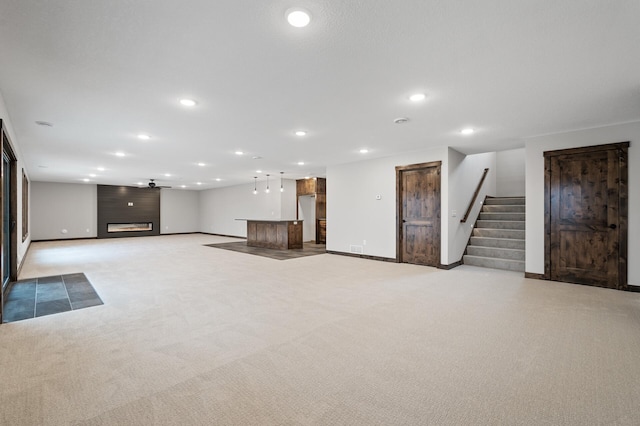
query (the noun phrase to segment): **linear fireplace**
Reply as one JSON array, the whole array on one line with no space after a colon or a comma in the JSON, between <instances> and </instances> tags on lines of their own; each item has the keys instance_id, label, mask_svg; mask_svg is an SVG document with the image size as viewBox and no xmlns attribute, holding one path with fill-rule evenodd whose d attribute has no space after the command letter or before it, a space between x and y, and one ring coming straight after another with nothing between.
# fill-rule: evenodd
<instances>
[{"instance_id":1,"label":"linear fireplace","mask_svg":"<svg viewBox=\"0 0 640 426\"><path fill-rule=\"evenodd\" d=\"M111 223L107 224L107 232L110 233L131 232L153 231L153 222L144 222L142 223Z\"/></svg>"}]
</instances>

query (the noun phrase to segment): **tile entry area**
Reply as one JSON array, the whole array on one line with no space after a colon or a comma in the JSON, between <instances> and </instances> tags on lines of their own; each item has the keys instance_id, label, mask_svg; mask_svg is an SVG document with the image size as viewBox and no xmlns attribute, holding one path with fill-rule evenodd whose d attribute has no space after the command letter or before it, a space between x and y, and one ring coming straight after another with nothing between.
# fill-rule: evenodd
<instances>
[{"instance_id":1,"label":"tile entry area","mask_svg":"<svg viewBox=\"0 0 640 426\"><path fill-rule=\"evenodd\" d=\"M285 260L317 255L326 253L326 245L305 242L302 249L292 249L286 250L247 246L246 241L242 241L240 242L233 242L209 244L205 244L205 246L260 256L278 260Z\"/></svg>"},{"instance_id":2,"label":"tile entry area","mask_svg":"<svg viewBox=\"0 0 640 426\"><path fill-rule=\"evenodd\" d=\"M11 289L5 305L3 322L11 322L69 311L104 304L83 272L71 274L26 279L16 282Z\"/></svg>"}]
</instances>

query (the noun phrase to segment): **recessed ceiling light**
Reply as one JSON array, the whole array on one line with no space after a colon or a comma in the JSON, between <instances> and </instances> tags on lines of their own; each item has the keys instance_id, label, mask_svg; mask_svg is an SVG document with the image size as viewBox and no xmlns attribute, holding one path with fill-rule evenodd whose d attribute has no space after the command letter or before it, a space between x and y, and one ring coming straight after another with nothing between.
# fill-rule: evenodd
<instances>
[{"instance_id":1,"label":"recessed ceiling light","mask_svg":"<svg viewBox=\"0 0 640 426\"><path fill-rule=\"evenodd\" d=\"M165 177L169 177L172 175L169 173L165 173L164 175Z\"/></svg>"},{"instance_id":2,"label":"recessed ceiling light","mask_svg":"<svg viewBox=\"0 0 640 426\"><path fill-rule=\"evenodd\" d=\"M142 140L149 140L150 138L150 136L146 134L138 134L137 137Z\"/></svg>"},{"instance_id":3,"label":"recessed ceiling light","mask_svg":"<svg viewBox=\"0 0 640 426\"><path fill-rule=\"evenodd\" d=\"M140 186L144 185L143 182L137 182L137 185L141 185Z\"/></svg>"},{"instance_id":4,"label":"recessed ceiling light","mask_svg":"<svg viewBox=\"0 0 640 426\"><path fill-rule=\"evenodd\" d=\"M91 180L87 178L84 179L81 179L85 182L89 182Z\"/></svg>"},{"instance_id":5,"label":"recessed ceiling light","mask_svg":"<svg viewBox=\"0 0 640 426\"><path fill-rule=\"evenodd\" d=\"M196 164L199 166L202 167L206 166L205 165L205 163L200 162Z\"/></svg>"},{"instance_id":6,"label":"recessed ceiling light","mask_svg":"<svg viewBox=\"0 0 640 426\"><path fill-rule=\"evenodd\" d=\"M90 177L96 177L96 174L89 174Z\"/></svg>"},{"instance_id":7,"label":"recessed ceiling light","mask_svg":"<svg viewBox=\"0 0 640 426\"><path fill-rule=\"evenodd\" d=\"M310 176L305 176L304 179L310 179Z\"/></svg>"},{"instance_id":8,"label":"recessed ceiling light","mask_svg":"<svg viewBox=\"0 0 640 426\"><path fill-rule=\"evenodd\" d=\"M184 105L182 106L192 107L196 105L198 103L194 100L185 98L186 99L180 99L180 104Z\"/></svg>"},{"instance_id":9,"label":"recessed ceiling light","mask_svg":"<svg viewBox=\"0 0 640 426\"><path fill-rule=\"evenodd\" d=\"M395 124L403 124L409 121L409 119L404 117L399 117L401 118L396 118L394 121Z\"/></svg>"},{"instance_id":10,"label":"recessed ceiling light","mask_svg":"<svg viewBox=\"0 0 640 426\"><path fill-rule=\"evenodd\" d=\"M98 167L97 170L100 171L105 171L105 168L103 167Z\"/></svg>"},{"instance_id":11,"label":"recessed ceiling light","mask_svg":"<svg viewBox=\"0 0 640 426\"><path fill-rule=\"evenodd\" d=\"M465 128L461 130L460 133L464 135L470 135L474 133L474 129L472 128Z\"/></svg>"},{"instance_id":12,"label":"recessed ceiling light","mask_svg":"<svg viewBox=\"0 0 640 426\"><path fill-rule=\"evenodd\" d=\"M125 155L125 153L121 152L116 152L115 155L119 157L124 157Z\"/></svg>"},{"instance_id":13,"label":"recessed ceiling light","mask_svg":"<svg viewBox=\"0 0 640 426\"><path fill-rule=\"evenodd\" d=\"M426 97L427 96L423 93L417 93L410 96L409 99L414 102L418 102L424 100Z\"/></svg>"},{"instance_id":14,"label":"recessed ceiling light","mask_svg":"<svg viewBox=\"0 0 640 426\"><path fill-rule=\"evenodd\" d=\"M242 151L235 151L235 154L240 156L244 154L244 152Z\"/></svg>"},{"instance_id":15,"label":"recessed ceiling light","mask_svg":"<svg viewBox=\"0 0 640 426\"><path fill-rule=\"evenodd\" d=\"M256 170L256 173L262 173L262 170Z\"/></svg>"},{"instance_id":16,"label":"recessed ceiling light","mask_svg":"<svg viewBox=\"0 0 640 426\"><path fill-rule=\"evenodd\" d=\"M202 182L198 182L195 184L199 185L202 185Z\"/></svg>"},{"instance_id":17,"label":"recessed ceiling light","mask_svg":"<svg viewBox=\"0 0 640 426\"><path fill-rule=\"evenodd\" d=\"M303 166L305 163L302 161L301 161L297 163L299 166Z\"/></svg>"},{"instance_id":18,"label":"recessed ceiling light","mask_svg":"<svg viewBox=\"0 0 640 426\"><path fill-rule=\"evenodd\" d=\"M294 133L298 136L303 136L307 135L307 132L302 130L299 130Z\"/></svg>"},{"instance_id":19,"label":"recessed ceiling light","mask_svg":"<svg viewBox=\"0 0 640 426\"><path fill-rule=\"evenodd\" d=\"M186 188L186 185L181 185L181 188Z\"/></svg>"},{"instance_id":20,"label":"recessed ceiling light","mask_svg":"<svg viewBox=\"0 0 640 426\"><path fill-rule=\"evenodd\" d=\"M219 182L223 179L220 178L216 178L215 181Z\"/></svg>"},{"instance_id":21,"label":"recessed ceiling light","mask_svg":"<svg viewBox=\"0 0 640 426\"><path fill-rule=\"evenodd\" d=\"M359 152L363 154L370 152L367 150L369 149L360 149L360 150Z\"/></svg>"},{"instance_id":22,"label":"recessed ceiling light","mask_svg":"<svg viewBox=\"0 0 640 426\"><path fill-rule=\"evenodd\" d=\"M49 122L45 121L35 121L36 124L40 126L51 127L53 127L53 124Z\"/></svg>"},{"instance_id":23,"label":"recessed ceiling light","mask_svg":"<svg viewBox=\"0 0 640 426\"><path fill-rule=\"evenodd\" d=\"M295 27L300 28L307 26L310 22L311 18L309 12L303 9L299 8L293 8L288 10L286 14L287 20L289 24Z\"/></svg>"}]
</instances>

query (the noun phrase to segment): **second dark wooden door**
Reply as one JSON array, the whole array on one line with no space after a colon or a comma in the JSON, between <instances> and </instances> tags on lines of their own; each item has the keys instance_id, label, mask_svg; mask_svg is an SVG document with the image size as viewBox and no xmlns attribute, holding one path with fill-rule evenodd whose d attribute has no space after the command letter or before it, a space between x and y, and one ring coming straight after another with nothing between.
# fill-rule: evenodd
<instances>
[{"instance_id":1,"label":"second dark wooden door","mask_svg":"<svg viewBox=\"0 0 640 426\"><path fill-rule=\"evenodd\" d=\"M402 262L422 265L435 266L440 265L440 174L441 166L439 162L423 165L409 166L398 169L400 223L400 254Z\"/></svg>"},{"instance_id":2,"label":"second dark wooden door","mask_svg":"<svg viewBox=\"0 0 640 426\"><path fill-rule=\"evenodd\" d=\"M626 247L627 243L626 228L626 150L629 144L614 144L573 150L545 152L547 191L546 197L547 223L547 250L546 266L548 277L553 280L620 289L626 288Z\"/></svg>"}]
</instances>

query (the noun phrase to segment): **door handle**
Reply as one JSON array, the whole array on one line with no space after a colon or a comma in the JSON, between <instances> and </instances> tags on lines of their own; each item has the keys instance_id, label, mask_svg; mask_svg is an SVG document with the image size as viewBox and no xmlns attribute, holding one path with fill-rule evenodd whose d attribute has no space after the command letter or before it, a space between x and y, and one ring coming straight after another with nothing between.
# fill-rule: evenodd
<instances>
[{"instance_id":1,"label":"door handle","mask_svg":"<svg viewBox=\"0 0 640 426\"><path fill-rule=\"evenodd\" d=\"M402 223L406 223L407 222L405 218L404 220L403 218Z\"/></svg>"},{"instance_id":2,"label":"door handle","mask_svg":"<svg viewBox=\"0 0 640 426\"><path fill-rule=\"evenodd\" d=\"M609 228L612 229L616 229L617 227L617 225L616 224L613 224L609 225Z\"/></svg>"}]
</instances>

